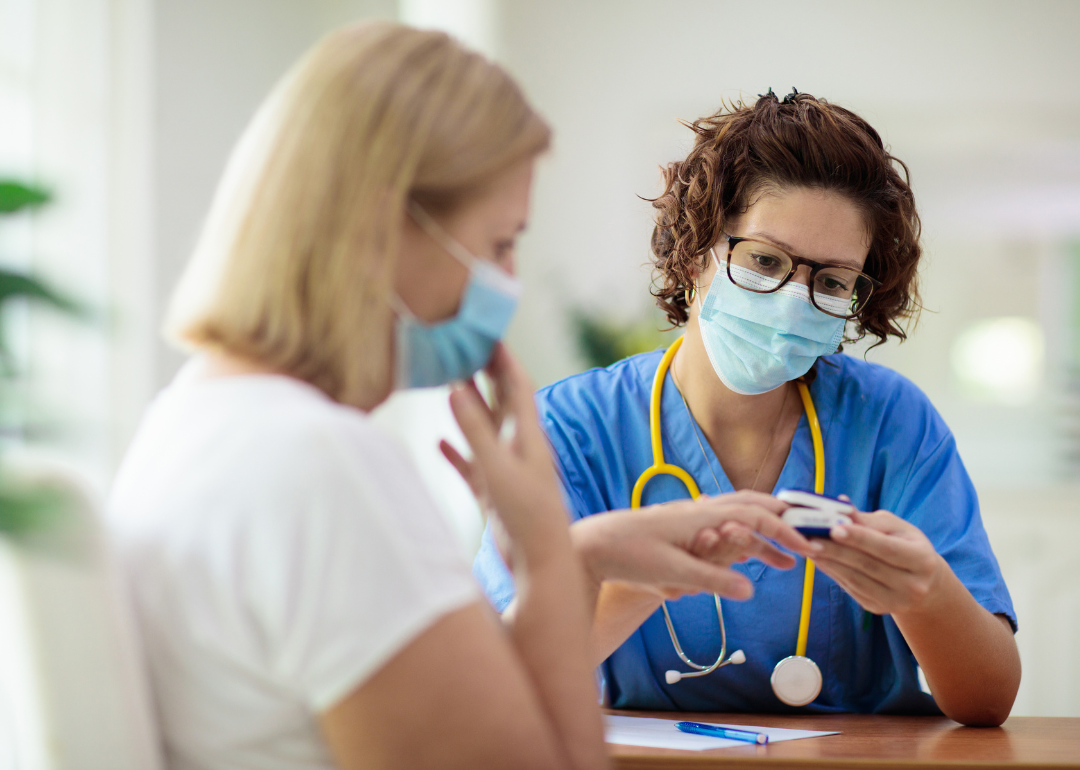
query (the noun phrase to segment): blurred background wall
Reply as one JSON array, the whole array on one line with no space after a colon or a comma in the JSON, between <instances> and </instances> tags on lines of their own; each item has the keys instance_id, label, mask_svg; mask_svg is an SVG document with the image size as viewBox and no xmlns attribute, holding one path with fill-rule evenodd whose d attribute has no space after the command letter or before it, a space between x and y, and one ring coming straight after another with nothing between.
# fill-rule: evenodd
<instances>
[{"instance_id":1,"label":"blurred background wall","mask_svg":"<svg viewBox=\"0 0 1080 770\"><path fill-rule=\"evenodd\" d=\"M446 29L505 64L556 129L555 150L542 162L520 263L527 291L509 340L540 386L584 368L576 312L620 326L649 320L649 197L659 192L658 166L686 154L692 134L677 122L712 113L724 99L754 98L771 86L781 96L794 87L851 108L868 119L909 167L924 223L923 316L907 342L870 351L867 357L898 369L924 389L950 423L981 496L986 523L1020 613L1024 681L1014 714L1080 715L1080 564L1069 548L1080 532L1080 215L1080 4L1065 0L1030 2L971 0L884 2L556 0L0 0L0 174L34 178L56 188L58 203L0 234L0 258L31 261L71 292L109 309L112 321L108 336L28 314L15 318L39 399L71 418L78 428L52 441L104 489L149 397L168 381L182 359L157 337L163 306L193 244L227 155L256 106L282 72L325 31L355 18L393 18ZM397 397L379 417L409 443L468 551L474 548L482 525L466 491L435 452L437 435L452 435L441 391Z\"/></svg>"}]
</instances>

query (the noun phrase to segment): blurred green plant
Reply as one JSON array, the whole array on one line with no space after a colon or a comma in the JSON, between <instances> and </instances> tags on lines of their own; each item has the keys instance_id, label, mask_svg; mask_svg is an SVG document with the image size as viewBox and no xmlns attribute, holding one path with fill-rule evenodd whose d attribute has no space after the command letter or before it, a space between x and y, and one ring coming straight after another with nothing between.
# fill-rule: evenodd
<instances>
[{"instance_id":1,"label":"blurred green plant","mask_svg":"<svg viewBox=\"0 0 1080 770\"><path fill-rule=\"evenodd\" d=\"M57 488L29 485L13 478L11 472L0 465L0 534L20 536L45 528L58 519L68 507L67 495ZM10 301L19 299L42 304L71 316L85 316L85 311L81 305L57 292L41 280L22 272L0 267L0 378L9 381L18 376L17 367L12 359L4 323L5 311ZM11 216L44 206L52 200L50 192L44 188L8 179L0 179L0 216ZM15 425L13 432L21 434L26 425Z\"/></svg>"},{"instance_id":2,"label":"blurred green plant","mask_svg":"<svg viewBox=\"0 0 1080 770\"><path fill-rule=\"evenodd\" d=\"M580 354L589 367L605 367L627 357L669 345L678 330L662 330L660 317L655 313L630 322L620 322L607 318L594 316L575 310L571 315L571 324Z\"/></svg>"}]
</instances>

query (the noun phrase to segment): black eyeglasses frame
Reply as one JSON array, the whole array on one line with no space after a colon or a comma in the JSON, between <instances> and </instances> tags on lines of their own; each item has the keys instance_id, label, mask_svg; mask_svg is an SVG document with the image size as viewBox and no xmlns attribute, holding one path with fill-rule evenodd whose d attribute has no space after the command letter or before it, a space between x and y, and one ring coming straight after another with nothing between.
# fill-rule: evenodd
<instances>
[{"instance_id":1,"label":"black eyeglasses frame","mask_svg":"<svg viewBox=\"0 0 1080 770\"><path fill-rule=\"evenodd\" d=\"M819 262L794 255L774 244L759 239L733 236L723 232L728 244L726 259L726 273L731 283L743 290L764 294L776 292L791 280L800 266L805 265L811 268L808 290L811 300L815 308L829 316L851 320L862 314L873 291L882 285L881 281L861 271L854 271L869 281L872 288L870 294L862 302L858 310L853 315L839 315L823 309L816 302L813 287L813 278L822 268L833 268L853 271L849 266ZM786 276L773 288L765 290L752 289L737 283L731 274L731 257L734 249L740 242L760 243L781 252L791 260L791 268Z\"/></svg>"}]
</instances>

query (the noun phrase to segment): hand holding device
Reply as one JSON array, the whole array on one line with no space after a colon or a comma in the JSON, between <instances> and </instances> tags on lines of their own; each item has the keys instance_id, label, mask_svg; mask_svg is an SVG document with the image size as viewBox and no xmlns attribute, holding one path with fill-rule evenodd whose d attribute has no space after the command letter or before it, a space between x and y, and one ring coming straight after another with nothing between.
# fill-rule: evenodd
<instances>
[{"instance_id":1,"label":"hand holding device","mask_svg":"<svg viewBox=\"0 0 1080 770\"><path fill-rule=\"evenodd\" d=\"M822 542L823 550L815 559L820 569L834 579L865 609L876 614L894 614L921 609L937 595L936 588L951 569L919 528L886 510L872 513L854 512L851 524L838 527L832 533L830 540Z\"/></svg>"}]
</instances>

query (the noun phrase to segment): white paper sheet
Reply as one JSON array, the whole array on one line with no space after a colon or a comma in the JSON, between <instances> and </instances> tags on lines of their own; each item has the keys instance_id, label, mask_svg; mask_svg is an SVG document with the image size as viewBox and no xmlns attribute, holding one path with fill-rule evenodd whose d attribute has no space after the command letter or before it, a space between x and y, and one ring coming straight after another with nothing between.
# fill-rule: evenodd
<instances>
[{"instance_id":1,"label":"white paper sheet","mask_svg":"<svg viewBox=\"0 0 1080 770\"><path fill-rule=\"evenodd\" d=\"M609 743L655 748L666 748L698 751L711 749L753 745L741 741L684 733L675 728L676 721L686 721L615 715L605 715L605 739ZM726 724L708 722L722 727L763 733L769 736L770 743L775 742L837 734L838 731L813 731L757 726Z\"/></svg>"}]
</instances>

